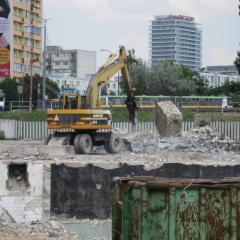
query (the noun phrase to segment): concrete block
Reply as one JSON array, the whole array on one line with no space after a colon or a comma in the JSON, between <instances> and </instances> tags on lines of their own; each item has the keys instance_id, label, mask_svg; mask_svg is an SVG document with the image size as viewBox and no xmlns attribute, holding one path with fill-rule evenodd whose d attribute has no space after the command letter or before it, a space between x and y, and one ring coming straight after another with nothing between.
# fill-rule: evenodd
<instances>
[{"instance_id":1,"label":"concrete block","mask_svg":"<svg viewBox=\"0 0 240 240\"><path fill-rule=\"evenodd\" d=\"M182 124L182 114L173 102L169 101L165 101L167 102L158 102L156 105L156 117L155 119L156 127L161 137L176 137L181 136Z\"/></svg>"},{"instance_id":2,"label":"concrete block","mask_svg":"<svg viewBox=\"0 0 240 240\"><path fill-rule=\"evenodd\" d=\"M195 114L194 119L194 127L202 127L209 126L211 121L211 119L209 115L205 114Z\"/></svg>"}]
</instances>

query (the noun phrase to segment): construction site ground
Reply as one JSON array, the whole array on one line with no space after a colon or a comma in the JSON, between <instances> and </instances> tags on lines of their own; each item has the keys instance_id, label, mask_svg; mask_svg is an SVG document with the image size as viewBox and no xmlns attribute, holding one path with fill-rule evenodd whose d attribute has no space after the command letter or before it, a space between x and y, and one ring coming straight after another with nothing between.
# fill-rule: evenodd
<instances>
[{"instance_id":1,"label":"construction site ground","mask_svg":"<svg viewBox=\"0 0 240 240\"><path fill-rule=\"evenodd\" d=\"M194 129L188 132L183 132L181 137L161 138L156 134L145 132L137 132L129 135L122 133L125 144L122 152L116 155L106 153L102 147L98 147L94 148L92 154L88 155L75 155L73 146L62 146L54 145L48 146L44 145L43 141L18 140L12 140L0 141L0 160L29 161L47 161L50 163L73 165L76 163L83 166L90 164L108 169L115 168L124 163L131 165L144 165L145 169L153 169L159 167L165 163L179 163L188 164L211 165L232 165L239 164L240 157L239 150L239 142L236 142L222 136L209 127L203 127Z\"/></svg>"},{"instance_id":2,"label":"construction site ground","mask_svg":"<svg viewBox=\"0 0 240 240\"><path fill-rule=\"evenodd\" d=\"M121 153L114 155L106 153L102 147L94 148L92 155L76 155L72 146L45 146L42 141L35 141L23 140L19 141L13 140L0 141L0 161L26 162L31 161L44 161L51 164L59 165L63 163L67 166L73 167L76 166L85 166L89 164L106 169L113 169L118 167L123 164L132 165L143 165L146 170L156 169L167 163L181 163L186 165L190 165L194 164L204 166L229 166L239 165L240 161L239 147L239 143L233 141L220 135L212 129L208 127L196 129L183 133L181 137L165 138L161 138L156 134L144 132L136 133L130 135L122 133L125 143L123 151ZM78 236L69 236L63 228L52 223L47 223L47 225L38 224L36 225L17 225L13 224L0 226L0 239L16 239L16 235L20 239L78 239Z\"/></svg>"}]
</instances>

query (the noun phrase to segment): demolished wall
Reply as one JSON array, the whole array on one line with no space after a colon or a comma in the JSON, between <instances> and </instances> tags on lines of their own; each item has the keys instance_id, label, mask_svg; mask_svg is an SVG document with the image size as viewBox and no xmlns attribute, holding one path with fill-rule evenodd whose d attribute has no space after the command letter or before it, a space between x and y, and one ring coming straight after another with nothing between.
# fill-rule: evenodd
<instances>
[{"instance_id":1,"label":"demolished wall","mask_svg":"<svg viewBox=\"0 0 240 240\"><path fill-rule=\"evenodd\" d=\"M240 165L230 166L214 166L188 165L176 163L167 163L156 169L148 170L144 169L144 165L132 166L125 164L113 169L106 169L90 165L83 167L75 165L73 168L66 165L57 165L53 164L51 168L52 173L51 190L52 188L51 199L51 211L52 215L63 215L66 217L75 217L81 219L106 219L111 218L112 192L115 185L114 178L119 177L135 175L136 176L150 176L166 178L179 178L202 179L221 179L227 177L236 177L240 176Z\"/></svg>"},{"instance_id":2,"label":"demolished wall","mask_svg":"<svg viewBox=\"0 0 240 240\"><path fill-rule=\"evenodd\" d=\"M4 210L8 212L15 222L20 223L35 221L44 221L49 219L50 215L50 178L49 165L45 164L41 162L29 162L0 161L0 205Z\"/></svg>"}]
</instances>

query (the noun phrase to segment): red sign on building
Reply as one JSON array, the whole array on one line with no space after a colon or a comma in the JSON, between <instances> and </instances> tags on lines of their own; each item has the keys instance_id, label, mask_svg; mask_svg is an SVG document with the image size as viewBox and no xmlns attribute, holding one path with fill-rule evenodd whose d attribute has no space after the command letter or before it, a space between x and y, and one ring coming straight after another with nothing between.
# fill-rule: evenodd
<instances>
[{"instance_id":1,"label":"red sign on building","mask_svg":"<svg viewBox=\"0 0 240 240\"><path fill-rule=\"evenodd\" d=\"M0 77L10 77L10 9L9 0L0 0Z\"/></svg>"}]
</instances>

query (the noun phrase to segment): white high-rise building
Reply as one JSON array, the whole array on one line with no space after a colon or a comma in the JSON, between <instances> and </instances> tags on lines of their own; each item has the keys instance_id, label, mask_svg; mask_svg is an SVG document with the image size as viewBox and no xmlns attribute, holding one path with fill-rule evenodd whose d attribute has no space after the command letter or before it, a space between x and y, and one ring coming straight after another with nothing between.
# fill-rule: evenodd
<instances>
[{"instance_id":1,"label":"white high-rise building","mask_svg":"<svg viewBox=\"0 0 240 240\"><path fill-rule=\"evenodd\" d=\"M159 63L159 62L167 60L172 61L177 64L179 64L187 66L193 70L199 71L201 67L201 61L202 53L201 55L202 45L202 31L199 24L195 22L193 17L178 15L180 16L172 15L162 16L156 16L154 20L151 21L150 32L150 60L152 65Z\"/></svg>"}]
</instances>

